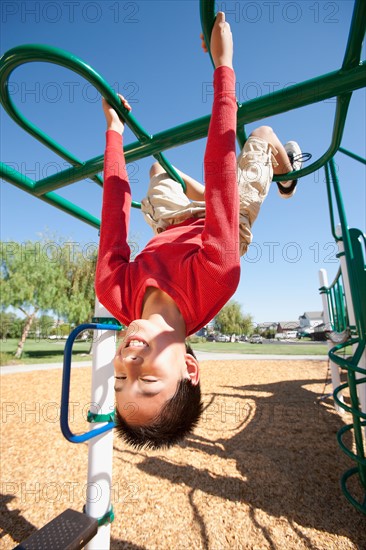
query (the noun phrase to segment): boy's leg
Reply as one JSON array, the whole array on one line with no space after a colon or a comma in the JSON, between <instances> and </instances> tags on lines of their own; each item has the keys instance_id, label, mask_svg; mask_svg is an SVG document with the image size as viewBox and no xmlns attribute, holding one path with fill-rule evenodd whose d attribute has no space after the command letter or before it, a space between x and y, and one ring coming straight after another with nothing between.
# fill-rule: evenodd
<instances>
[{"instance_id":1,"label":"boy's leg","mask_svg":"<svg viewBox=\"0 0 366 550\"><path fill-rule=\"evenodd\" d=\"M302 153L298 143L294 141L290 141L283 145L270 127L265 126L258 129L259 133L262 134L263 139L267 140L277 151L275 155L276 164L273 165L274 174L286 174L290 172L300 170L304 161L310 159L312 155L308 153ZM285 180L277 183L279 194L282 198L291 198L295 193L297 183L297 179L295 180Z\"/></svg>"},{"instance_id":2,"label":"boy's leg","mask_svg":"<svg viewBox=\"0 0 366 550\"><path fill-rule=\"evenodd\" d=\"M279 174L287 173L293 170L286 151L279 139L269 126L262 126L252 132L244 146L237 160L237 173L239 189L240 205L240 254L244 255L252 239L251 228L259 212L260 208L268 193L271 181L274 173Z\"/></svg>"},{"instance_id":3,"label":"boy's leg","mask_svg":"<svg viewBox=\"0 0 366 550\"><path fill-rule=\"evenodd\" d=\"M151 168L150 173L150 182L147 195L141 202L141 209L148 224L152 227L155 234L162 232L170 225L178 224L191 217L205 217L205 203L202 201L190 201L187 195L183 191L181 185L169 177L159 163L154 163Z\"/></svg>"}]
</instances>

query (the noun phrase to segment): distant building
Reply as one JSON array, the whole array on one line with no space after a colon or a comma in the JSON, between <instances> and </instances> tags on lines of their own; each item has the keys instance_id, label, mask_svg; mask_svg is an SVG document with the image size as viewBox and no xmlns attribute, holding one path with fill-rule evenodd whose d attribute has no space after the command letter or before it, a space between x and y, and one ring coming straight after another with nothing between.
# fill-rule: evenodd
<instances>
[{"instance_id":1,"label":"distant building","mask_svg":"<svg viewBox=\"0 0 366 550\"><path fill-rule=\"evenodd\" d=\"M295 339L298 337L299 323L296 321L282 321L277 324L276 328L275 339L279 340L286 339Z\"/></svg>"},{"instance_id":2,"label":"distant building","mask_svg":"<svg viewBox=\"0 0 366 550\"><path fill-rule=\"evenodd\" d=\"M256 328L257 328L258 333L262 334L268 331L276 331L277 323L278 322L262 322L264 323L259 323Z\"/></svg>"},{"instance_id":3,"label":"distant building","mask_svg":"<svg viewBox=\"0 0 366 550\"><path fill-rule=\"evenodd\" d=\"M299 324L301 329L313 329L318 326L324 323L323 312L319 311L314 311L316 312L306 312L301 316L299 318Z\"/></svg>"},{"instance_id":4,"label":"distant building","mask_svg":"<svg viewBox=\"0 0 366 550\"><path fill-rule=\"evenodd\" d=\"M299 318L299 325L300 323L299 331L301 335L307 335L311 336L315 334L320 335L318 334L323 333L325 328L324 323L323 312L316 311L314 312L306 312L301 316Z\"/></svg>"},{"instance_id":5,"label":"distant building","mask_svg":"<svg viewBox=\"0 0 366 550\"><path fill-rule=\"evenodd\" d=\"M277 324L277 325L276 329L277 333L282 334L291 331L296 331L300 328L299 326L299 322L297 321L282 321Z\"/></svg>"}]
</instances>

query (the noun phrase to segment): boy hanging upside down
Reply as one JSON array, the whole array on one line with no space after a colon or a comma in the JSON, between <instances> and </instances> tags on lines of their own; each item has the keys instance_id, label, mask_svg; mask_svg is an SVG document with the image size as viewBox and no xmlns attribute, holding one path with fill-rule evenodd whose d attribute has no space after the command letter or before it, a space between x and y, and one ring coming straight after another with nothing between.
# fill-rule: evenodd
<instances>
[{"instance_id":1,"label":"boy hanging upside down","mask_svg":"<svg viewBox=\"0 0 366 550\"><path fill-rule=\"evenodd\" d=\"M214 98L204 161L205 187L182 173L187 186L187 196L183 192L181 186L169 178L158 164L153 164L148 195L141 204L144 215L156 234L134 260L130 262L130 249L127 242L131 202L131 195L123 151L122 137L124 125L112 107L103 99L103 106L107 124L101 233L96 278L96 292L100 301L116 319L128 327L115 359L116 429L126 441L139 448L144 446L154 448L171 446L190 433L197 423L202 411L198 362L185 339L207 324L222 308L236 291L240 276L240 256L251 242L251 227L268 192L273 173L284 174L301 167L301 161L293 157L300 152L294 141L284 148L271 128L264 126L253 131L236 161L236 119L235 76L233 68L233 42L230 28L223 13L218 12L211 36L211 52L214 63ZM278 183L282 196L290 196L295 192L296 181ZM129 104L121 97L127 109Z\"/></svg>"}]
</instances>

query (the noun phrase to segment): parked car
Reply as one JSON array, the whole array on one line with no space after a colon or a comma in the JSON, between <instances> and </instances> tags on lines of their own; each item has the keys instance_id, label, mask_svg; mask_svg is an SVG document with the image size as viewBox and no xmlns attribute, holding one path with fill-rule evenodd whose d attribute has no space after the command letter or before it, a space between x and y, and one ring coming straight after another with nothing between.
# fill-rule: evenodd
<instances>
[{"instance_id":1,"label":"parked car","mask_svg":"<svg viewBox=\"0 0 366 550\"><path fill-rule=\"evenodd\" d=\"M263 344L263 337L259 335L255 334L250 338L249 342L255 344Z\"/></svg>"},{"instance_id":2,"label":"parked car","mask_svg":"<svg viewBox=\"0 0 366 550\"><path fill-rule=\"evenodd\" d=\"M216 341L219 342L230 342L230 336L221 334L220 334L216 336Z\"/></svg>"}]
</instances>

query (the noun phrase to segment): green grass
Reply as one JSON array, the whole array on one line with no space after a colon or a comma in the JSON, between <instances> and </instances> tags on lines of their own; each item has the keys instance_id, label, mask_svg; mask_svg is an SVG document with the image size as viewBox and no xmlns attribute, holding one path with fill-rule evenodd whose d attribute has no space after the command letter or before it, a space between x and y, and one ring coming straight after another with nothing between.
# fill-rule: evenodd
<instances>
[{"instance_id":1,"label":"green grass","mask_svg":"<svg viewBox=\"0 0 366 550\"><path fill-rule=\"evenodd\" d=\"M65 344L65 340L54 341L29 339L26 341L21 359L15 359L14 354L17 348L18 340L14 339L9 339L1 343L0 365L13 364L53 363L63 362L63 355ZM89 354L90 346L90 342L86 342L76 341L73 347L73 361L85 361L91 358Z\"/></svg>"},{"instance_id":2,"label":"green grass","mask_svg":"<svg viewBox=\"0 0 366 550\"><path fill-rule=\"evenodd\" d=\"M303 341L297 341L295 342L267 343L260 344L240 343L205 342L193 343L192 346L195 351L199 351L219 353L237 353L263 355L269 354L274 355L327 355L328 348L326 343L315 343ZM32 339L27 340L25 344L22 358L18 361L13 357L18 343L17 339L10 339L1 343L0 365L13 364L56 363L61 363L63 359L63 353L65 344L65 340L55 341L43 340L39 341ZM89 354L90 342L85 342L75 341L73 348L73 361L85 361L91 358Z\"/></svg>"},{"instance_id":3,"label":"green grass","mask_svg":"<svg viewBox=\"0 0 366 550\"><path fill-rule=\"evenodd\" d=\"M300 341L295 342L267 343L260 344L240 343L204 342L191 344L193 349L199 351L221 353L238 353L264 355L268 354L275 355L326 355L328 350L327 343L316 343Z\"/></svg>"}]
</instances>

